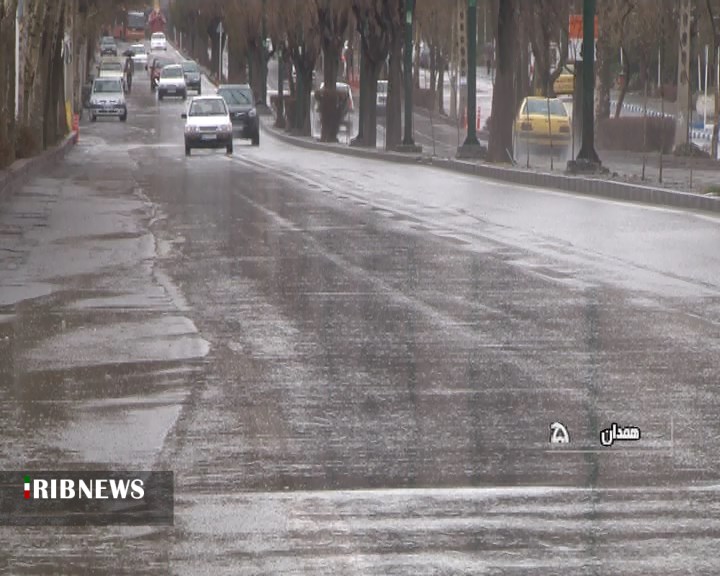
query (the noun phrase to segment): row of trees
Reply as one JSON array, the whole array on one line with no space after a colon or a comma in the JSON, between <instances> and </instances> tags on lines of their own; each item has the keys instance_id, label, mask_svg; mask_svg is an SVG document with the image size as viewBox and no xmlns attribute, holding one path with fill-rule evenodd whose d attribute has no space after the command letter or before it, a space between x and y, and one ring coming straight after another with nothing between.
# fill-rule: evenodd
<instances>
[{"instance_id":1,"label":"row of trees","mask_svg":"<svg viewBox=\"0 0 720 576\"><path fill-rule=\"evenodd\" d=\"M339 96L335 89L341 49L346 40L360 47L359 131L355 144L374 147L377 141L376 92L377 80L383 72L389 81L386 146L391 149L401 143L401 121L404 23L407 0L173 0L170 10L171 24L184 35L184 45L196 59L210 66L221 50L218 23L222 23L230 46L230 81L250 82L258 100L265 94L268 57L277 54L290 84L289 130L303 134L310 133L310 103L313 73L321 61L325 87L320 101L323 140L332 141L337 137ZM66 88L68 69L72 70L74 109L78 110L82 85L101 25L110 21L118 7L144 7L147 2L130 0L21 0L22 88L15 116L15 40L17 0L0 0L0 165L6 165L18 156L33 154L54 143L67 131ZM507 162L512 138L512 122L520 99L530 93L552 95L553 83L567 57L568 15L581 12L582 0L478 0L478 7L486 34L494 37L496 74L491 128L490 159ZM596 93L596 117L601 118L620 114L624 91L635 83L641 86L657 76L658 65L667 95L678 81L678 0L599 0L598 5L599 30ZM457 15L467 8L467 0L415 0L415 47L425 42L430 52L430 88L436 110L443 112L444 71L455 77L459 65ZM708 42L714 70L720 31L720 0L694 0L693 49ZM620 75L623 79L617 108L610 111L610 91ZM416 87L419 80L417 56L414 73ZM716 98L716 115L720 106L720 98ZM73 65L68 68L68 51Z\"/></svg>"},{"instance_id":2,"label":"row of trees","mask_svg":"<svg viewBox=\"0 0 720 576\"><path fill-rule=\"evenodd\" d=\"M120 3L114 0L0 0L0 167L7 166L17 158L31 156L57 143L71 129L68 124L73 112L81 109L81 94L95 51L98 36L103 25L112 21ZM123 2L127 7L144 6L144 2ZM21 69L16 71L16 52L19 47ZM20 86L16 99L17 78Z\"/></svg>"},{"instance_id":3,"label":"row of trees","mask_svg":"<svg viewBox=\"0 0 720 576\"><path fill-rule=\"evenodd\" d=\"M338 131L332 112L337 103L334 88L343 41L359 38L361 71L359 133L355 143L373 147L376 143L376 82L382 70L386 70L389 83L386 147L393 148L401 142L401 125L403 29L406 0L204 0L175 0L172 10L173 23L190 38L191 53L208 64L216 59L220 41L215 29L220 21L230 39L231 81L249 81L260 98L267 76L267 59L272 53L265 49L264 38L271 38L273 49L287 67L293 66L297 77L289 77L291 93L290 129L304 135L310 132L309 103L313 71L321 60L325 88L321 108L323 140L335 140ZM497 67L491 128L490 158L507 162L512 138L512 122L520 99L531 93L552 96L554 82L568 58L568 15L582 13L582 0L479 0L478 7L486 34L495 39L495 56L488 54ZM619 117L627 88L661 84L667 97L676 90L678 64L678 0L599 0L598 5L599 31L596 70L596 118ZM444 73L456 77L459 63L457 13L467 8L467 0L417 0L415 12L415 48L424 43L430 51L430 87L436 112L456 114L455 93L450 111L443 110ZM719 0L693 0L695 17L693 30L695 47L710 43L712 55L717 53ZM610 110L610 90L617 86L621 90L615 110ZM415 57L414 84L419 87L418 61Z\"/></svg>"}]
</instances>

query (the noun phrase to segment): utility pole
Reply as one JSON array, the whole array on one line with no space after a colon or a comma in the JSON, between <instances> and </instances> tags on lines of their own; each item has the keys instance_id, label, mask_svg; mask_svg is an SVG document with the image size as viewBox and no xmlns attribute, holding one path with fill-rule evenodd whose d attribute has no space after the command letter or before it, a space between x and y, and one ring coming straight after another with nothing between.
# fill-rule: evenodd
<instances>
[{"instance_id":1,"label":"utility pole","mask_svg":"<svg viewBox=\"0 0 720 576\"><path fill-rule=\"evenodd\" d=\"M678 63L676 125L674 145L676 147L687 142L690 120L689 116L690 88L691 44L691 20L692 0L679 0L679 10L678 27L679 31L678 50Z\"/></svg>"},{"instance_id":2,"label":"utility pole","mask_svg":"<svg viewBox=\"0 0 720 576\"><path fill-rule=\"evenodd\" d=\"M413 33L413 21L415 0L406 0L405 35L404 64L404 78L405 100L404 121L405 119L404 136L402 144L396 148L400 151L413 152L421 152L423 149L415 144L413 136L413 77L412 47Z\"/></svg>"},{"instance_id":3,"label":"utility pole","mask_svg":"<svg viewBox=\"0 0 720 576\"><path fill-rule=\"evenodd\" d=\"M583 29L582 58L582 88L583 92L582 105L582 127L581 148L575 161L568 162L568 170L572 172L580 171L585 172L595 172L601 168L601 163L594 146L594 99L595 79L594 60L596 0L583 0Z\"/></svg>"},{"instance_id":4,"label":"utility pole","mask_svg":"<svg viewBox=\"0 0 720 576\"><path fill-rule=\"evenodd\" d=\"M481 158L485 156L486 148L480 145L476 135L476 127L477 117L476 113L477 93L476 81L477 39L477 0L468 0L467 23L467 55L468 59L467 92L467 129L466 138L462 146L458 148L457 157L462 158Z\"/></svg>"}]
</instances>

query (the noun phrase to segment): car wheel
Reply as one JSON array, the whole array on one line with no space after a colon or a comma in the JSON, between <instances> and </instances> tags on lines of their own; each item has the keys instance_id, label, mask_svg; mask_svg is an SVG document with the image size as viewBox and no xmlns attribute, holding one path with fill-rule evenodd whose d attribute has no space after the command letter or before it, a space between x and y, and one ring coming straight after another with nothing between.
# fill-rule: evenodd
<instances>
[{"instance_id":1,"label":"car wheel","mask_svg":"<svg viewBox=\"0 0 720 576\"><path fill-rule=\"evenodd\" d=\"M185 155L187 156L191 156L191 148L190 146L186 144L185 149Z\"/></svg>"},{"instance_id":2,"label":"car wheel","mask_svg":"<svg viewBox=\"0 0 720 576\"><path fill-rule=\"evenodd\" d=\"M94 114L92 114L90 118L91 122L96 122L97 120L97 116Z\"/></svg>"},{"instance_id":3,"label":"car wheel","mask_svg":"<svg viewBox=\"0 0 720 576\"><path fill-rule=\"evenodd\" d=\"M260 140L259 136L259 132L256 132L252 137L251 141L253 146L259 146Z\"/></svg>"},{"instance_id":4,"label":"car wheel","mask_svg":"<svg viewBox=\"0 0 720 576\"><path fill-rule=\"evenodd\" d=\"M121 122L125 122L127 119L127 112L119 117Z\"/></svg>"},{"instance_id":5,"label":"car wheel","mask_svg":"<svg viewBox=\"0 0 720 576\"><path fill-rule=\"evenodd\" d=\"M200 95L202 94L202 90L200 85L197 89L197 94Z\"/></svg>"},{"instance_id":6,"label":"car wheel","mask_svg":"<svg viewBox=\"0 0 720 576\"><path fill-rule=\"evenodd\" d=\"M159 100L163 100L164 96L163 92L159 90L158 95Z\"/></svg>"},{"instance_id":7,"label":"car wheel","mask_svg":"<svg viewBox=\"0 0 720 576\"><path fill-rule=\"evenodd\" d=\"M228 155L232 154L233 152L233 144L231 141L226 147L226 151Z\"/></svg>"}]
</instances>

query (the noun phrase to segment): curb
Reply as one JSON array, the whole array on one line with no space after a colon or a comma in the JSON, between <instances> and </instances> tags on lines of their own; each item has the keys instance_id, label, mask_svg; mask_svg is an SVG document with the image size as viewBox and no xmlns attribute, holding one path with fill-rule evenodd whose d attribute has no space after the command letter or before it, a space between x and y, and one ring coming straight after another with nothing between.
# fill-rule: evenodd
<instances>
[{"instance_id":1,"label":"curb","mask_svg":"<svg viewBox=\"0 0 720 576\"><path fill-rule=\"evenodd\" d=\"M76 133L70 133L62 142L55 146L46 150L35 156L28 158L18 160L4 170L0 170L0 199L15 193L33 176L37 175L38 172L43 171L60 160L62 160L70 149L75 145Z\"/></svg>"},{"instance_id":2,"label":"curb","mask_svg":"<svg viewBox=\"0 0 720 576\"><path fill-rule=\"evenodd\" d=\"M607 180L538 172L529 172L506 167L475 163L451 159L443 159L415 154L405 154L394 152L380 152L359 148L352 148L342 145L328 144L286 134L273 127L267 122L263 122L261 127L272 136L284 142L307 149L324 151L343 155L404 164L423 165L525 186L546 188L586 195L639 203L697 210L720 214L720 198L711 197L702 195Z\"/></svg>"}]
</instances>

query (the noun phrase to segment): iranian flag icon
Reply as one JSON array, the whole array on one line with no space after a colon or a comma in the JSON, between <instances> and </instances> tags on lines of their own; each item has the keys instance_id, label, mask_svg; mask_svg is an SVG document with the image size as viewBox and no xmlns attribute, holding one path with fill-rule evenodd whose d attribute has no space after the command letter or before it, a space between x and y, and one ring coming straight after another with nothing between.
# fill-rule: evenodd
<instances>
[{"instance_id":1,"label":"iranian flag icon","mask_svg":"<svg viewBox=\"0 0 720 576\"><path fill-rule=\"evenodd\" d=\"M25 475L24 480L24 498L26 499L30 499L30 477Z\"/></svg>"}]
</instances>

